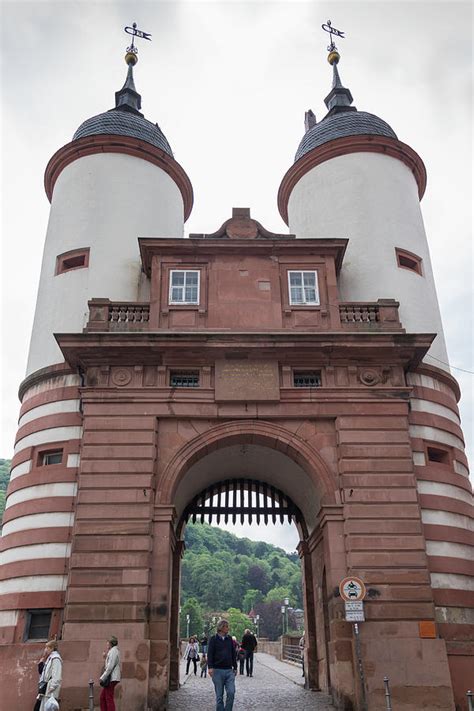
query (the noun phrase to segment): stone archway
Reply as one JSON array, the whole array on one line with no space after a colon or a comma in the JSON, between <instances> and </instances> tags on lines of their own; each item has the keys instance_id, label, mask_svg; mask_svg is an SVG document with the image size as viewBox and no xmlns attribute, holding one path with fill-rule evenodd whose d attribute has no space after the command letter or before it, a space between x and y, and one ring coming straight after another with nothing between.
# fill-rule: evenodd
<instances>
[{"instance_id":1,"label":"stone archway","mask_svg":"<svg viewBox=\"0 0 474 711\"><path fill-rule=\"evenodd\" d=\"M252 477L275 486L291 499L303 513L298 528L300 540L298 550L302 565L303 593L306 621L306 664L308 687L315 689L320 688L321 680L318 665L318 645L324 645L324 633L319 641L316 625L317 607L320 602L322 579L322 565L331 566L325 552L331 549L327 537L331 532L321 517L322 511L329 507L333 512L338 506L334 475L320 454L304 437L283 427L264 421L247 420L229 422L208 427L173 452L159 473L156 496L155 539L161 546L161 555L165 554L164 548L169 544L170 584L168 646L170 663L169 672L169 689L176 689L179 685L178 621L179 615L180 571L182 552L183 515L189 502L207 486L226 479ZM157 587L152 593L152 598L159 600L161 574L157 571ZM168 536L164 535L164 519L168 520ZM150 685L154 675L150 672Z\"/></svg>"}]
</instances>

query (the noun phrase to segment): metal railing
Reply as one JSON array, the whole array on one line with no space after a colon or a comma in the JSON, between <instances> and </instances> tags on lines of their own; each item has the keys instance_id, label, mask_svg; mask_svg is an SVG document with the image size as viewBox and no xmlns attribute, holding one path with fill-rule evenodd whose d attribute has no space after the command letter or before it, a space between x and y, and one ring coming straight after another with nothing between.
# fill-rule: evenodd
<instances>
[{"instance_id":1,"label":"metal railing","mask_svg":"<svg viewBox=\"0 0 474 711\"><path fill-rule=\"evenodd\" d=\"M282 659L285 661L290 661L294 663L301 664L301 650L299 646L293 645L283 645L282 652Z\"/></svg>"}]
</instances>

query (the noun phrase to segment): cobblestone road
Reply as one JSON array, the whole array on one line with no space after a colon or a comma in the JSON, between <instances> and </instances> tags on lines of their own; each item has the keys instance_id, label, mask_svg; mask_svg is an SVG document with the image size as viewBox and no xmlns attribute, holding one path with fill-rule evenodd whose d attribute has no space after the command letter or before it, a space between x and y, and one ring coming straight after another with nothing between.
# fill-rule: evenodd
<instances>
[{"instance_id":1,"label":"cobblestone road","mask_svg":"<svg viewBox=\"0 0 474 711\"><path fill-rule=\"evenodd\" d=\"M263 653L257 653L254 659L254 676L250 678L238 675L236 681L236 692L234 711L256 710L261 711L317 711L335 711L329 697L321 693L308 691L303 688L300 668L277 660L271 656ZM169 711L188 711L192 709L199 711L215 711L214 687L210 678L200 678L199 665L197 677L192 674L186 677L184 664L181 668L182 685L179 691L171 692L170 697Z\"/></svg>"}]
</instances>

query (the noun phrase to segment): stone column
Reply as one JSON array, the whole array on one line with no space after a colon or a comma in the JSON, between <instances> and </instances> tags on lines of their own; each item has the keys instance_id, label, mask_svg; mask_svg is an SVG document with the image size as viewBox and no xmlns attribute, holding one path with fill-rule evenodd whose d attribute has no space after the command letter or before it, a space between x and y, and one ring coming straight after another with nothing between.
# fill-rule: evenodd
<instances>
[{"instance_id":1,"label":"stone column","mask_svg":"<svg viewBox=\"0 0 474 711\"><path fill-rule=\"evenodd\" d=\"M148 711L165 711L168 703L168 691L170 683L170 626L172 615L172 581L174 552L176 548L176 541L174 529L176 514L173 506L155 505L153 519L153 545L151 562L149 614L150 659L148 697Z\"/></svg>"},{"instance_id":2,"label":"stone column","mask_svg":"<svg viewBox=\"0 0 474 711\"><path fill-rule=\"evenodd\" d=\"M350 623L345 622L344 615L344 607L341 598L334 594L338 587L340 582L347 574L347 559L345 546L343 505L323 505L319 517L319 526L321 531L324 565L326 572L327 590L328 596L329 638L328 642L331 686L336 702L347 705L354 703L356 691L355 687L354 670L352 628Z\"/></svg>"},{"instance_id":3,"label":"stone column","mask_svg":"<svg viewBox=\"0 0 474 711\"><path fill-rule=\"evenodd\" d=\"M180 595L181 564L181 560L185 550L185 546L184 541L177 541L173 553L173 563L171 587L171 605L170 628L170 679L169 690L175 690L179 689L180 642L179 625Z\"/></svg>"},{"instance_id":4,"label":"stone column","mask_svg":"<svg viewBox=\"0 0 474 711\"><path fill-rule=\"evenodd\" d=\"M297 550L302 562L303 574L303 590L305 605L305 661L306 683L307 688L315 690L319 689L319 676L317 646L316 629L315 600L315 594L313 568L309 547L307 541L300 541L297 547Z\"/></svg>"}]
</instances>

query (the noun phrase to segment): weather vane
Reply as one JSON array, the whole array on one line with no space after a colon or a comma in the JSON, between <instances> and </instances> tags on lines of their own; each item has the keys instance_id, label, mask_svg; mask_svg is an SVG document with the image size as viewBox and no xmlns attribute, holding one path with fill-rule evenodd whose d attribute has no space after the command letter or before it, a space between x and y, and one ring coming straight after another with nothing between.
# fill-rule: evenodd
<instances>
[{"instance_id":1,"label":"weather vane","mask_svg":"<svg viewBox=\"0 0 474 711\"><path fill-rule=\"evenodd\" d=\"M132 35L132 44L126 49L127 53L137 54L138 50L135 46L134 41L136 36L137 37L151 41L151 34L145 32L141 30L137 29L137 24L135 21L132 26L133 27L127 26L123 29L126 33Z\"/></svg>"},{"instance_id":2,"label":"weather vane","mask_svg":"<svg viewBox=\"0 0 474 711\"><path fill-rule=\"evenodd\" d=\"M341 38L345 38L344 32L332 27L330 19L329 21L328 19L326 24L322 24L322 29L327 32L331 35L331 40L330 44L327 48L328 52L333 52L338 50L332 38L333 34L334 35Z\"/></svg>"}]
</instances>

